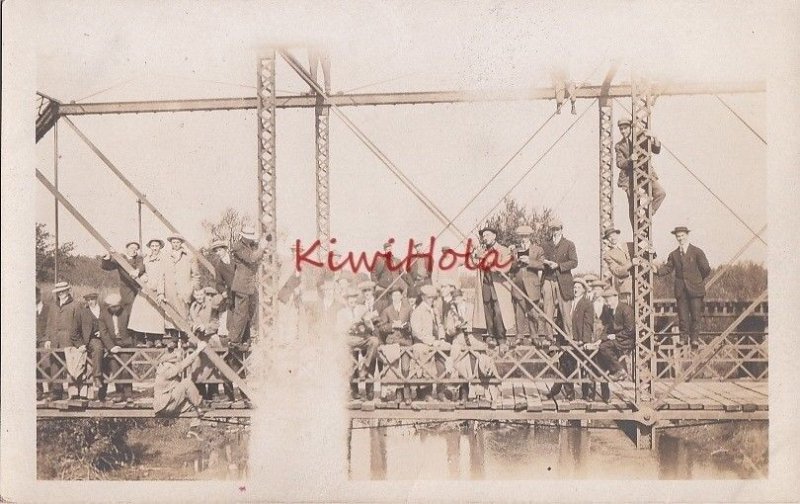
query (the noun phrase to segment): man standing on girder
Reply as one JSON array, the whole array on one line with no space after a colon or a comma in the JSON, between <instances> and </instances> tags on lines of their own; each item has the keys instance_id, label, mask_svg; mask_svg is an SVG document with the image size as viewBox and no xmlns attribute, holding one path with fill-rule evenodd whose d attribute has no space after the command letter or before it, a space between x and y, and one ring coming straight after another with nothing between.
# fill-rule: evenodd
<instances>
[{"instance_id":1,"label":"man standing on girder","mask_svg":"<svg viewBox=\"0 0 800 504\"><path fill-rule=\"evenodd\" d=\"M712 271L704 252L699 248L689 243L688 235L690 231L686 226L677 226L671 233L675 236L679 246L668 257L666 264L657 265L655 272L658 276L666 276L674 271L674 294L676 299L681 337L683 344L690 343L693 349L697 347L698 328L703 309L703 302L705 294L705 280Z\"/></svg>"},{"instance_id":2,"label":"man standing on girder","mask_svg":"<svg viewBox=\"0 0 800 504\"><path fill-rule=\"evenodd\" d=\"M257 291L256 287L258 267L262 257L266 250L267 242L263 236L259 242L254 227L244 226L240 234L240 239L234 244L231 252L235 263L234 274L231 289L234 297L233 304L232 319L229 331L229 338L232 346L238 346L246 342L249 338L250 327L257 308Z\"/></svg>"},{"instance_id":3,"label":"man standing on girder","mask_svg":"<svg viewBox=\"0 0 800 504\"><path fill-rule=\"evenodd\" d=\"M635 177L633 173L634 165L633 152L634 148L632 136L631 119L624 118L618 121L618 125L622 138L615 146L616 164L620 171L617 185L625 191L628 198L629 208L629 218L633 228L635 219L634 206ZM667 195L659 182L656 171L651 168L652 182L652 215L654 216ZM661 150L661 144L658 138L654 136L648 135L644 148L649 149L652 154L659 154Z\"/></svg>"}]
</instances>

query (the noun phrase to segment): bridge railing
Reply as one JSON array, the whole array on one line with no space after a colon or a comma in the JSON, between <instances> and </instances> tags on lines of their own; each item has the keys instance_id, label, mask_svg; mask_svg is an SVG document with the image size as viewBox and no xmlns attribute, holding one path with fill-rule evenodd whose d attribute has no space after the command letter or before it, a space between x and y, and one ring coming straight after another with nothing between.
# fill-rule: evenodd
<instances>
[{"instance_id":1,"label":"bridge railing","mask_svg":"<svg viewBox=\"0 0 800 504\"><path fill-rule=\"evenodd\" d=\"M103 383L136 384L153 384L159 360L166 350L162 348L123 348L117 353L106 353L104 358ZM58 383L67 384L70 380L63 350L53 349L37 349L37 383ZM246 378L250 360L250 353L236 350L220 349L215 350L242 379ZM202 366L204 356L200 356L201 370L194 378L197 383L225 383L228 381L212 366ZM92 368L91 363L88 358L84 376L91 376Z\"/></svg>"}]
</instances>

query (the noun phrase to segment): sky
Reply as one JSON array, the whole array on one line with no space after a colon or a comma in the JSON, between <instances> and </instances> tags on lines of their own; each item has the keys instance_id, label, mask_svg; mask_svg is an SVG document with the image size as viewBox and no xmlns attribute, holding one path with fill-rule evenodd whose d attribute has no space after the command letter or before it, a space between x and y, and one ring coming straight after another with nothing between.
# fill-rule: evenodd
<instances>
[{"instance_id":1,"label":"sky","mask_svg":"<svg viewBox=\"0 0 800 504\"><path fill-rule=\"evenodd\" d=\"M93 4L94 16L82 16L83 3L41 3L37 29L37 89L60 100L83 102L250 96L255 95L256 57L260 49L279 43L295 45L294 55L306 62L303 44L326 46L332 59L332 90L370 92L548 87L552 69L563 68L575 80L599 85L613 60L621 64L615 82L627 82L634 73L662 83L753 81L765 76L764 39L752 5L714 11L713 5L636 3L559 4L489 3L452 4L448 2L355 4L298 2L290 7L242 2L211 4L201 13L179 4L137 9L131 4ZM184 113L73 117L74 122L135 185L196 245L208 243L202 220L216 220L227 206L255 215L257 210L256 111ZM554 111L553 101L342 108L343 112L448 216L453 216ZM455 223L466 233L474 228L506 193L529 206L554 208L565 224L564 235L576 243L581 271L598 270L598 104L582 99L577 110L586 114L519 184L515 183L577 118L566 111L554 118ZM659 97L652 116L652 132L754 231L766 225L766 146L713 96ZM439 234L441 224L333 114L330 133L331 227L342 251L375 250L390 236L398 240ZM655 249L663 256L676 245L669 231L680 224L692 228L692 241L705 250L712 264L727 262L752 234L671 155L663 151L653 164L668 195L653 225ZM137 200L66 125L59 126L59 181L61 190L117 248L137 236ZM296 239L312 241L315 230L313 109L277 111L278 223L282 252ZM753 129L765 136L766 93L722 97ZM79 252L98 255L103 249L62 209L60 223L61 241L74 241ZM53 180L53 132L37 144L37 168ZM305 92L305 86L284 62L278 62L277 87L281 92ZM53 199L42 186L36 191L36 220L53 228ZM615 220L625 239L631 238L624 193L615 191ZM144 239L166 236L166 229L144 208ZM756 243L742 258L766 262L766 246ZM614 121L623 115L631 100L614 103ZM440 243L455 246L460 239L447 233Z\"/></svg>"}]
</instances>

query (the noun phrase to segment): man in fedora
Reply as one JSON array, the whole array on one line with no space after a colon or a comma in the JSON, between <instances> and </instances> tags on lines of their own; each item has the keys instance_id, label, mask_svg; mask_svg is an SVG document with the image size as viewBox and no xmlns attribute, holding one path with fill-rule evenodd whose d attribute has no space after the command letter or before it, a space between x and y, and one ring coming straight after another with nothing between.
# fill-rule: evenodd
<instances>
[{"instance_id":1,"label":"man in fedora","mask_svg":"<svg viewBox=\"0 0 800 504\"><path fill-rule=\"evenodd\" d=\"M631 243L619 243L620 229L612 228L605 231L603 237L609 246L604 256L604 262L608 267L613 279L613 285L619 294L622 301L630 304L633 288L633 265L631 249Z\"/></svg>"},{"instance_id":2,"label":"man in fedora","mask_svg":"<svg viewBox=\"0 0 800 504\"><path fill-rule=\"evenodd\" d=\"M112 256L112 249L101 260L101 269L108 271L112 271L116 270L119 276L119 282L118 287L121 298L121 302L123 309L129 312L140 289L139 285L116 261ZM130 241L125 246L125 252L124 257L133 269L133 274L136 279L144 272L144 265L142 256L140 254L140 246L138 242Z\"/></svg>"},{"instance_id":3,"label":"man in fedora","mask_svg":"<svg viewBox=\"0 0 800 504\"><path fill-rule=\"evenodd\" d=\"M515 263L512 269L513 281L517 288L512 290L512 298L514 302L517 337L523 344L530 344L530 338L538 336L540 327L538 326L539 316L534 312L532 303L537 303L541 298L540 272L544 270L544 250L531 240L535 230L527 224L516 228L515 233L521 241L519 248L514 248Z\"/></svg>"},{"instance_id":4,"label":"man in fedora","mask_svg":"<svg viewBox=\"0 0 800 504\"><path fill-rule=\"evenodd\" d=\"M240 236L231 250L235 265L231 290L234 296L232 318L229 331L229 338L232 345L236 346L246 343L250 336L251 324L257 308L257 276L259 264L267 246L267 240L263 237L259 240L254 228L250 226L244 226L241 231Z\"/></svg>"},{"instance_id":5,"label":"man in fedora","mask_svg":"<svg viewBox=\"0 0 800 504\"><path fill-rule=\"evenodd\" d=\"M701 249L689 243L689 229L684 226L678 226L671 231L678 243L678 247L670 253L666 263L657 266L655 271L658 276L665 276L674 272L674 294L676 299L681 336L684 344L689 342L694 349L698 346L697 337L703 309L703 301L706 293L705 286L705 280L712 272L705 254Z\"/></svg>"},{"instance_id":6,"label":"man in fedora","mask_svg":"<svg viewBox=\"0 0 800 504\"><path fill-rule=\"evenodd\" d=\"M495 228L487 226L478 231L481 241L481 248L476 250L477 264L491 253L496 254L498 265L507 265L500 267L493 267L490 272L478 268L478 288L476 288L476 297L473 324L474 328L486 328L487 342L493 345L499 345L502 353L507 349L506 337L509 333L513 335L516 331L516 323L513 303L511 282L507 276L511 271L512 257L511 250L497 241L498 232Z\"/></svg>"},{"instance_id":7,"label":"man in fedora","mask_svg":"<svg viewBox=\"0 0 800 504\"><path fill-rule=\"evenodd\" d=\"M549 226L553 238L544 244L544 265L542 293L544 310L546 316L551 320L555 321L556 309L560 315L564 332L568 335L572 333L572 323L571 318L574 280L571 271L578 266L578 259L575 246L573 242L563 237L563 223L558 219L554 219ZM544 333L547 338L552 340L555 330L549 323L544 322Z\"/></svg>"},{"instance_id":8,"label":"man in fedora","mask_svg":"<svg viewBox=\"0 0 800 504\"><path fill-rule=\"evenodd\" d=\"M631 120L627 118L618 120L618 127L622 137L615 145L616 164L620 171L617 185L625 191L628 198L629 208L629 216L632 228L634 224L634 197L635 179L633 175L634 165ZM651 166L652 206L652 216L656 213L666 196L665 192L659 181L655 171ZM661 150L661 143L656 136L647 135L647 144L652 154L659 154Z\"/></svg>"}]
</instances>

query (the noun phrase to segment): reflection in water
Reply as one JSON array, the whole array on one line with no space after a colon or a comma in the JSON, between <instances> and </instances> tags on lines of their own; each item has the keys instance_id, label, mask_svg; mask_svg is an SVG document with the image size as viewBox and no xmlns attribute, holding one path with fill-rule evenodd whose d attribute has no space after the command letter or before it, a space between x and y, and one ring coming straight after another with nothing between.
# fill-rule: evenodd
<instances>
[{"instance_id":1,"label":"reflection in water","mask_svg":"<svg viewBox=\"0 0 800 504\"><path fill-rule=\"evenodd\" d=\"M575 422L560 425L466 421L413 425L390 420L354 420L350 436L350 474L353 479L582 479L588 478L607 479L631 478L646 479L706 479L761 478L766 476L766 457L757 453L759 449L766 449L766 423L760 426L742 425L738 431L753 441L750 455L736 447L741 456L732 456L713 435L683 436L687 429L665 429L659 432L656 450L637 450L631 440L613 423L586 428ZM720 426L706 426L711 430ZM731 441L736 436L726 435Z\"/></svg>"}]
</instances>

